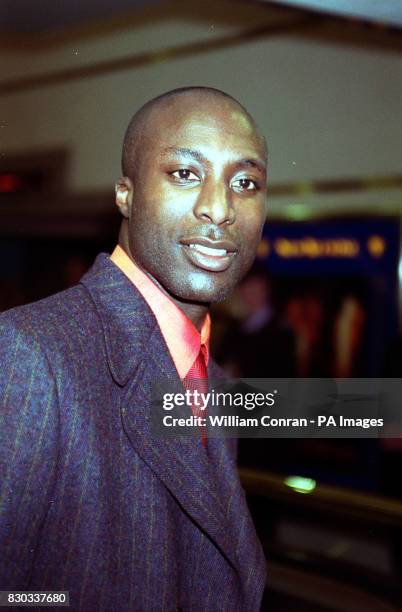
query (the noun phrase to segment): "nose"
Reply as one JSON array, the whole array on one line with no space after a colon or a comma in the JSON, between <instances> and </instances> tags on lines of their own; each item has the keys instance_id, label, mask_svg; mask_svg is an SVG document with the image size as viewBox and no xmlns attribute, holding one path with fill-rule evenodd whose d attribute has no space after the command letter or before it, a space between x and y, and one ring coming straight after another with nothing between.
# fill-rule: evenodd
<instances>
[{"instance_id":1,"label":"nose","mask_svg":"<svg viewBox=\"0 0 402 612\"><path fill-rule=\"evenodd\" d=\"M223 181L215 181L211 180L204 183L194 206L193 212L196 217L214 224L218 226L225 224L231 225L235 220L235 212L233 207L231 190L225 185Z\"/></svg>"}]
</instances>

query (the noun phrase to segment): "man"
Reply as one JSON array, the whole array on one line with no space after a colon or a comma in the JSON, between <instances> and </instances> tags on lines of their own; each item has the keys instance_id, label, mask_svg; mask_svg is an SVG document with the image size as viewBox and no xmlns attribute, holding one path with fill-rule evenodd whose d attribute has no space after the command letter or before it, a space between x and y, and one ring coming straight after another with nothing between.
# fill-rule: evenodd
<instances>
[{"instance_id":1,"label":"man","mask_svg":"<svg viewBox=\"0 0 402 612\"><path fill-rule=\"evenodd\" d=\"M266 145L249 113L228 95L208 88L189 88L166 93L145 105L130 121L123 147L123 176L116 185L116 202L123 216L119 244L111 257L101 254L79 285L40 302L5 313L0 319L1 396L0 589L69 590L72 610L198 611L258 610L265 581L265 564L236 472L233 441L197 437L172 439L155 436L150 426L151 386L155 379L166 377L185 380L190 376L220 375L208 356L209 304L224 298L252 265L265 217Z\"/></svg>"}]
</instances>

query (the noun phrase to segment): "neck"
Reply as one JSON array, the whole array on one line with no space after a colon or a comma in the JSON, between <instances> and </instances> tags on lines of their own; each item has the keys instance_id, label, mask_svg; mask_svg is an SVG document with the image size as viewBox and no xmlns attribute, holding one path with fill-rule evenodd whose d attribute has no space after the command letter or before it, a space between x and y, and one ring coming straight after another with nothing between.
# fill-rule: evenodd
<instances>
[{"instance_id":1,"label":"neck","mask_svg":"<svg viewBox=\"0 0 402 612\"><path fill-rule=\"evenodd\" d=\"M171 294L160 284L158 280L142 268L140 269L158 286L160 290L174 302L178 308L180 308L191 321L199 332L201 331L205 318L209 310L209 304L186 301L179 298ZM133 260L136 265L138 264Z\"/></svg>"},{"instance_id":2,"label":"neck","mask_svg":"<svg viewBox=\"0 0 402 612\"><path fill-rule=\"evenodd\" d=\"M189 302L176 297L167 292L163 286L158 281L158 280L148 273L145 269L141 268L144 273L159 287L161 291L171 299L185 314L192 322L198 331L201 331L205 318L209 310L209 304L193 302ZM126 253L134 263L138 266L137 262L133 258L130 251L127 230L126 232L123 223L119 236L119 245Z\"/></svg>"},{"instance_id":3,"label":"neck","mask_svg":"<svg viewBox=\"0 0 402 612\"><path fill-rule=\"evenodd\" d=\"M180 309L181 309L192 322L198 331L200 332L202 328L204 321L209 309L209 305L205 304L189 302L184 302L169 295Z\"/></svg>"}]
</instances>

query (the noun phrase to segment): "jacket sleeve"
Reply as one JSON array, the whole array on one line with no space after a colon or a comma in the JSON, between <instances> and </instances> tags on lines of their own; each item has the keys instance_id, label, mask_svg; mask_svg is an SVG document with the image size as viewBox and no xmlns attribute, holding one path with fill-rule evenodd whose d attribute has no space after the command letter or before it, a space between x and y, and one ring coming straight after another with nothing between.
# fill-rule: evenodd
<instances>
[{"instance_id":1,"label":"jacket sleeve","mask_svg":"<svg viewBox=\"0 0 402 612\"><path fill-rule=\"evenodd\" d=\"M22 589L27 588L41 528L51 504L51 496L57 459L58 407L56 386L46 356L32 334L20 331L3 314L0 318L0 590Z\"/></svg>"}]
</instances>

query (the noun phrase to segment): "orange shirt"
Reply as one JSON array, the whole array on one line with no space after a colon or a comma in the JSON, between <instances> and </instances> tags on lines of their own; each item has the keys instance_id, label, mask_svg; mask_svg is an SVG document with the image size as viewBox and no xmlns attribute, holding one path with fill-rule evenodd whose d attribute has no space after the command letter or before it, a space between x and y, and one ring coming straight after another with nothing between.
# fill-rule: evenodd
<instances>
[{"instance_id":1,"label":"orange shirt","mask_svg":"<svg viewBox=\"0 0 402 612\"><path fill-rule=\"evenodd\" d=\"M208 365L209 353L209 343L211 323L209 313L206 316L200 333L192 322L178 306L135 264L121 247L117 245L110 258L130 280L142 295L156 318L162 334L179 375L180 379L184 379L198 355L201 345L205 346L206 361Z\"/></svg>"}]
</instances>

